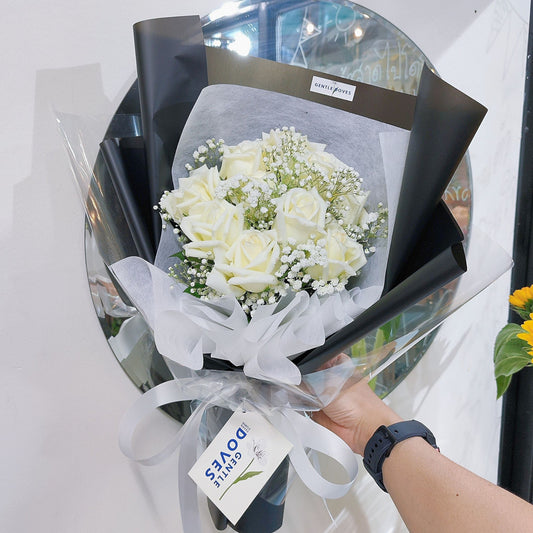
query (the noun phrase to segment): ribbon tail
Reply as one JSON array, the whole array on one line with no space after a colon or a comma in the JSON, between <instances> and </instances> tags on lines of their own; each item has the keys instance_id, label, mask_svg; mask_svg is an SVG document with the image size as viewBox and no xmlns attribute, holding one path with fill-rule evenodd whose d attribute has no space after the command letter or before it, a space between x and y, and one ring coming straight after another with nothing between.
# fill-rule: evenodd
<instances>
[{"instance_id":1,"label":"ribbon tail","mask_svg":"<svg viewBox=\"0 0 533 533\"><path fill-rule=\"evenodd\" d=\"M144 458L137 457L133 449L133 439L136 428L140 424L142 420L160 407L174 402L192 399L192 395L185 393L176 380L172 380L161 384L151 389L142 395L128 410L124 415L120 423L119 430L119 446L124 455L133 460L148 467L159 463L171 456L177 449L182 439L183 435L182 431L178 431L176 434L162 450L152 456Z\"/></svg>"},{"instance_id":2,"label":"ribbon tail","mask_svg":"<svg viewBox=\"0 0 533 533\"><path fill-rule=\"evenodd\" d=\"M119 446L123 453L129 458L141 464L149 466L157 464L168 458L179 448L178 461L178 494L182 525L184 533L200 533L201 528L199 515L197 489L193 480L189 477L188 473L197 460L198 444L198 438L203 417L206 409L215 404L218 390L213 391L212 383L209 398L204 399L188 420L168 443L157 453L149 457L143 458L137 457L133 449L133 438L136 429L143 419L160 407L174 402L197 399L202 396L202 391L198 386L193 385L187 380L172 380L161 384L149 390L135 402L122 418L119 431ZM226 388L225 392L231 394L232 388ZM205 389L203 394L205 398Z\"/></svg>"},{"instance_id":3,"label":"ribbon tail","mask_svg":"<svg viewBox=\"0 0 533 533\"><path fill-rule=\"evenodd\" d=\"M178 495L181 518L183 529L183 533L201 533L201 529L197 490L196 483L189 477L188 473L197 460L197 446L200 427L204 413L209 406L211 402L204 401L193 413L181 430L183 436L178 459Z\"/></svg>"},{"instance_id":4,"label":"ribbon tail","mask_svg":"<svg viewBox=\"0 0 533 533\"><path fill-rule=\"evenodd\" d=\"M358 466L355 454L343 440L328 430L302 415L289 410L285 409L277 413L272 421L276 426L294 445L289 455L290 460L296 472L306 486L320 497L328 499L334 499L342 497L348 492L355 481L358 471ZM337 484L326 479L315 469L306 452L305 448L310 448L330 457L339 463L347 473L349 479L347 483Z\"/></svg>"}]
</instances>

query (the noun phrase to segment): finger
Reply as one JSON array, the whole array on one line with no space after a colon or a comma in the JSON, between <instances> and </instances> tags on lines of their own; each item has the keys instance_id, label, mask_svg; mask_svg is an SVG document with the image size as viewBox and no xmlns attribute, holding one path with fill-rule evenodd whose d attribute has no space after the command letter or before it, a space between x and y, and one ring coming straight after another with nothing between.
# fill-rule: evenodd
<instances>
[{"instance_id":1,"label":"finger","mask_svg":"<svg viewBox=\"0 0 533 533\"><path fill-rule=\"evenodd\" d=\"M351 359L348 355L344 353L341 353L329 360L322 365L318 368L318 371L325 370L332 367L339 365Z\"/></svg>"}]
</instances>

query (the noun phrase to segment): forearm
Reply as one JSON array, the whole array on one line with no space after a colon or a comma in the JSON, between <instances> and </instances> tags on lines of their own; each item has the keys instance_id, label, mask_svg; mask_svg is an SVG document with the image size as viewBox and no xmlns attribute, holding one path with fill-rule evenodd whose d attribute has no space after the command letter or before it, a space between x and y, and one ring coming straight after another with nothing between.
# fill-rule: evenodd
<instances>
[{"instance_id":1,"label":"forearm","mask_svg":"<svg viewBox=\"0 0 533 533\"><path fill-rule=\"evenodd\" d=\"M533 531L533 506L517 497L468 471L449 460L421 438L413 437L396 444L388 457L384 461L382 470L384 484L411 533L466 533L470 532L483 533L501 532L506 533ZM354 452L362 455L368 441L380 425L390 426L402 419L374 394L365 382L359 382L346 390L337 400L315 415L315 419L336 433L348 443Z\"/></svg>"},{"instance_id":2,"label":"forearm","mask_svg":"<svg viewBox=\"0 0 533 533\"><path fill-rule=\"evenodd\" d=\"M473 532L489 533L494 532L510 533L526 531L533 527L533 506L515 496L468 471L446 458L421 438L411 438L396 445L383 465L383 478L386 487L411 533L418 533L436 531L440 533Z\"/></svg>"}]
</instances>

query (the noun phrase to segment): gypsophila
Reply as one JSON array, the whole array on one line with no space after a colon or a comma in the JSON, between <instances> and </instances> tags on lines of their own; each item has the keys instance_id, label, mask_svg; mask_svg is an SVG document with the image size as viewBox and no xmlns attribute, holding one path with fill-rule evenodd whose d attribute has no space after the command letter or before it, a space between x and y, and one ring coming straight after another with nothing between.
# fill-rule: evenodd
<instances>
[{"instance_id":1,"label":"gypsophila","mask_svg":"<svg viewBox=\"0 0 533 533\"><path fill-rule=\"evenodd\" d=\"M234 146L228 146L221 140L210 139L192 154L193 163L186 165L190 177L179 178L179 189L165 192L156 208L160 211L164 225L171 228L181 247L176 263L170 270L170 275L184 285L190 294L208 300L228 295L236 297L244 311L251 317L260 306L275 304L289 292L305 291L323 296L343 291L350 279L358 275L368 256L375 252L375 241L386 236L387 209L379 202L373 212L368 212L365 207L369 193L362 189L363 181L358 172L327 152L324 145L311 142L293 128L284 127L263 134L261 139L244 141Z\"/></svg>"}]
</instances>

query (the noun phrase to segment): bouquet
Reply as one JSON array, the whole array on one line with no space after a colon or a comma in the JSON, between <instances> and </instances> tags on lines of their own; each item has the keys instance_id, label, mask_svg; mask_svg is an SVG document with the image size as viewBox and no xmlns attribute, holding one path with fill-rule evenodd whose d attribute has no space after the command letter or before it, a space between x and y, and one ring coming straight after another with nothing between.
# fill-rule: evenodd
<instances>
[{"instance_id":1,"label":"bouquet","mask_svg":"<svg viewBox=\"0 0 533 533\"><path fill-rule=\"evenodd\" d=\"M186 475L196 459L198 438L207 445L231 411L250 409L260 412L294 445L288 457L303 482L322 498L341 498L354 482L358 464L343 442L301 414L326 406L345 384L387 364L442 321L450 313L493 280L471 278L460 298L387 339L393 350L363 352L353 361L321 369L321 365L412 305L447 284L466 270L461 233L440 198L486 110L425 70L417 98L358 85L353 104L307 91L315 73L251 58L237 60L223 51L205 50L198 19L187 17L146 21L135 26L143 136L135 148L145 154L150 200L165 221L152 265L146 231L137 224L136 207L147 200L128 193L131 184L120 143L108 138L102 145L102 153L140 257L107 260L123 291L143 316L174 379L147 391L124 417L120 433L121 448L128 457L136 458L132 445L134 429L148 411L178 401L193 401L196 407L175 440L153 457L140 460L151 465L179 449L180 509L185 531L200 531L195 487ZM289 463L285 459L234 528L242 532L270 533L281 526ZM324 479L307 449L328 453L344 467L348 482L337 484ZM81 176L90 175L71 141L66 141ZM89 218L95 225L115 214L101 211ZM102 230L100 246L104 249L116 237ZM211 509L215 524L222 529L228 521ZM286 75L294 81L287 95ZM509 266L498 263L498 276ZM169 188L171 174L175 189Z\"/></svg>"}]
</instances>

